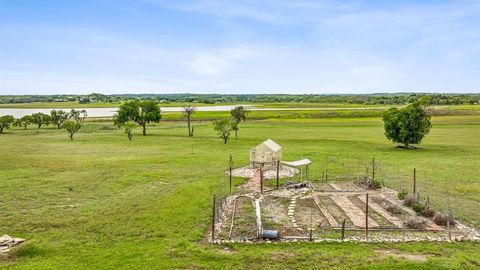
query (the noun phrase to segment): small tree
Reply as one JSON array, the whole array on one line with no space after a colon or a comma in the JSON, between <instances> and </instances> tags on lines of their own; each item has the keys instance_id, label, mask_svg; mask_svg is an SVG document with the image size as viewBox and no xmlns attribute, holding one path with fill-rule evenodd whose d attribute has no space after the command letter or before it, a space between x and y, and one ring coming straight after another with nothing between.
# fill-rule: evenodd
<instances>
[{"instance_id":1,"label":"small tree","mask_svg":"<svg viewBox=\"0 0 480 270\"><path fill-rule=\"evenodd\" d=\"M78 132L81 128L88 113L84 110L78 111L74 109L72 109L70 113L70 117L69 120L65 121L62 126L62 128L66 129L69 134L70 139L73 140L73 138L74 134Z\"/></svg>"},{"instance_id":2,"label":"small tree","mask_svg":"<svg viewBox=\"0 0 480 270\"><path fill-rule=\"evenodd\" d=\"M411 148L410 144L420 144L425 135L428 134L431 127L431 118L424 109L422 101L419 101L411 104L404 108L400 109L394 108L390 108L383 116L385 135L388 139L398 143L403 143L403 148L407 149Z\"/></svg>"},{"instance_id":3,"label":"small tree","mask_svg":"<svg viewBox=\"0 0 480 270\"><path fill-rule=\"evenodd\" d=\"M20 118L17 118L13 124L18 127L22 127L26 130L28 126L28 125L32 123L32 117L29 115L27 115Z\"/></svg>"},{"instance_id":4,"label":"small tree","mask_svg":"<svg viewBox=\"0 0 480 270\"><path fill-rule=\"evenodd\" d=\"M40 128L44 125L49 125L50 123L50 116L46 114L42 113L33 113L31 116L32 123L35 124Z\"/></svg>"},{"instance_id":5,"label":"small tree","mask_svg":"<svg viewBox=\"0 0 480 270\"><path fill-rule=\"evenodd\" d=\"M5 115L0 117L0 133L3 133L4 130L9 129L11 124L14 123L15 119L12 115Z\"/></svg>"},{"instance_id":6,"label":"small tree","mask_svg":"<svg viewBox=\"0 0 480 270\"><path fill-rule=\"evenodd\" d=\"M161 112L160 108L156 102L152 101L140 101L136 100L134 101L130 101L125 103L120 106L118 113L114 115L114 125L121 126L128 121L132 121L143 127L143 131L142 133L145 137L146 133L146 125L151 122L159 123L161 119Z\"/></svg>"},{"instance_id":7,"label":"small tree","mask_svg":"<svg viewBox=\"0 0 480 270\"><path fill-rule=\"evenodd\" d=\"M187 121L188 134L191 138L193 136L194 132L194 126L191 126L191 116L196 112L196 108L190 105L188 106L184 106L183 111L184 114L186 115Z\"/></svg>"},{"instance_id":8,"label":"small tree","mask_svg":"<svg viewBox=\"0 0 480 270\"><path fill-rule=\"evenodd\" d=\"M53 124L57 126L58 130L62 128L62 124L70 118L70 116L68 112L61 110L52 110L50 113L50 119Z\"/></svg>"},{"instance_id":9,"label":"small tree","mask_svg":"<svg viewBox=\"0 0 480 270\"><path fill-rule=\"evenodd\" d=\"M223 119L225 120L218 120L213 123L214 125L214 130L217 131L218 136L223 139L224 143L225 144L226 144L230 135L231 128L231 124L229 120L227 119Z\"/></svg>"},{"instance_id":10,"label":"small tree","mask_svg":"<svg viewBox=\"0 0 480 270\"><path fill-rule=\"evenodd\" d=\"M128 122L124 124L123 123L124 131L127 135L128 139L131 141L133 137L133 133L132 133L135 128L136 128L136 124L131 122Z\"/></svg>"},{"instance_id":11,"label":"small tree","mask_svg":"<svg viewBox=\"0 0 480 270\"><path fill-rule=\"evenodd\" d=\"M246 120L247 116L247 110L242 106L238 106L236 107L230 111L231 117L231 122L232 130L236 131L235 132L235 139L239 138L238 137L239 123Z\"/></svg>"}]
</instances>

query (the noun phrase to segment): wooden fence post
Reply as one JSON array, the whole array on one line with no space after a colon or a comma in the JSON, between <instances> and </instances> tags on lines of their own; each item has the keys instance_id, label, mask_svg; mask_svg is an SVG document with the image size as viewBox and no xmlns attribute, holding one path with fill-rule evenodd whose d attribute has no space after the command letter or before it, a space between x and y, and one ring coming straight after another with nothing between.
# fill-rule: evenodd
<instances>
[{"instance_id":1,"label":"wooden fence post","mask_svg":"<svg viewBox=\"0 0 480 270\"><path fill-rule=\"evenodd\" d=\"M376 179L375 178L375 158L373 158L372 161L372 180Z\"/></svg>"},{"instance_id":2,"label":"wooden fence post","mask_svg":"<svg viewBox=\"0 0 480 270\"><path fill-rule=\"evenodd\" d=\"M451 212L449 211L448 217L447 220L447 224L448 236L450 242L452 240L451 235L451 225L450 220L452 216Z\"/></svg>"},{"instance_id":3,"label":"wooden fence post","mask_svg":"<svg viewBox=\"0 0 480 270\"><path fill-rule=\"evenodd\" d=\"M229 180L230 190L230 194L232 194L232 166L230 166L229 169Z\"/></svg>"},{"instance_id":4,"label":"wooden fence post","mask_svg":"<svg viewBox=\"0 0 480 270\"><path fill-rule=\"evenodd\" d=\"M261 163L260 168L260 190L262 194L263 192L263 163Z\"/></svg>"},{"instance_id":5,"label":"wooden fence post","mask_svg":"<svg viewBox=\"0 0 480 270\"><path fill-rule=\"evenodd\" d=\"M365 212L366 216L365 217L365 233L366 239L368 242L368 212L369 196L367 192L366 195L366 207Z\"/></svg>"},{"instance_id":6,"label":"wooden fence post","mask_svg":"<svg viewBox=\"0 0 480 270\"><path fill-rule=\"evenodd\" d=\"M344 240L345 232L345 221L346 223L345 218L342 223L341 232L341 238L342 242Z\"/></svg>"},{"instance_id":7,"label":"wooden fence post","mask_svg":"<svg viewBox=\"0 0 480 270\"><path fill-rule=\"evenodd\" d=\"M414 168L413 177L413 196L415 196L416 192L416 168Z\"/></svg>"},{"instance_id":8,"label":"wooden fence post","mask_svg":"<svg viewBox=\"0 0 480 270\"><path fill-rule=\"evenodd\" d=\"M277 160L276 176L276 189L279 189L279 172L280 162L281 161Z\"/></svg>"},{"instance_id":9,"label":"wooden fence post","mask_svg":"<svg viewBox=\"0 0 480 270\"><path fill-rule=\"evenodd\" d=\"M215 238L215 227L216 211L216 194L213 195L213 199L212 216L212 243L214 242Z\"/></svg>"}]
</instances>

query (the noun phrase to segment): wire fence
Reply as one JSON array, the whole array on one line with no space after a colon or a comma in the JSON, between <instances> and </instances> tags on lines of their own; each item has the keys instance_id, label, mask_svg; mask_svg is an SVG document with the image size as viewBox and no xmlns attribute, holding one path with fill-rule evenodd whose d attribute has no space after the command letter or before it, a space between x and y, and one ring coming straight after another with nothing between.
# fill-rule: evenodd
<instances>
[{"instance_id":1,"label":"wire fence","mask_svg":"<svg viewBox=\"0 0 480 270\"><path fill-rule=\"evenodd\" d=\"M455 198L450 196L449 190L454 185L454 181L448 181L452 176L441 176L446 169L441 167L417 168L414 163L410 168L403 163L399 165L393 162L385 163L381 160L376 158L356 158L336 157L330 156L326 157L315 153L310 153L304 156L308 158L313 162L309 166L308 178L307 180L305 172L306 168L299 169L299 173L293 177L286 179L282 179L281 183L288 181L298 182L308 180L312 182L341 182L339 181L352 182L360 181L367 177L376 181L384 187L390 188L398 192L404 190L410 195L416 196L422 202L427 200L433 203L444 211L459 211L450 202ZM215 190L214 209L214 222L218 222L221 217L220 213L224 211L227 203L227 199L231 194L235 193L235 186L239 184L240 179L233 177L230 180L229 169L244 167L234 163L232 158L227 160L225 168L218 180ZM265 179L265 181L274 181ZM251 166L247 164L243 166Z\"/></svg>"}]
</instances>

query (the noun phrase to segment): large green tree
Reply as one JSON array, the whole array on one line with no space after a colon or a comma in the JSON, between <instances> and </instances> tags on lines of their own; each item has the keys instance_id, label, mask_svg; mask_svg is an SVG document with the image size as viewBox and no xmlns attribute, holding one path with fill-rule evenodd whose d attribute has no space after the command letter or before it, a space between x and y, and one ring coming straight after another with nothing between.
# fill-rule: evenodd
<instances>
[{"instance_id":1,"label":"large green tree","mask_svg":"<svg viewBox=\"0 0 480 270\"><path fill-rule=\"evenodd\" d=\"M407 149L412 148L410 144L420 144L425 135L430 131L431 125L431 119L426 110L422 101L418 101L403 108L391 108L386 112L384 113L383 117L385 132L385 136L390 140L394 142L403 144L403 147Z\"/></svg>"},{"instance_id":2,"label":"large green tree","mask_svg":"<svg viewBox=\"0 0 480 270\"><path fill-rule=\"evenodd\" d=\"M55 109L50 112L50 119L53 124L57 126L58 130L59 129L63 126L61 125L70 118L70 116L68 112L61 110L55 110Z\"/></svg>"},{"instance_id":3,"label":"large green tree","mask_svg":"<svg viewBox=\"0 0 480 270\"><path fill-rule=\"evenodd\" d=\"M151 122L159 123L161 119L161 112L160 108L156 102L152 101L130 101L121 105L117 113L114 117L114 125L121 126L129 121L133 121L139 125L143 128L143 135L146 136L146 125Z\"/></svg>"},{"instance_id":4,"label":"large green tree","mask_svg":"<svg viewBox=\"0 0 480 270\"><path fill-rule=\"evenodd\" d=\"M22 127L26 130L28 126L29 125L33 122L32 119L33 118L29 115L26 115L20 118L17 118L13 124L18 127Z\"/></svg>"},{"instance_id":5,"label":"large green tree","mask_svg":"<svg viewBox=\"0 0 480 270\"><path fill-rule=\"evenodd\" d=\"M12 123L14 123L15 119L12 115L5 115L0 117L0 133L3 133L3 131L9 128Z\"/></svg>"},{"instance_id":6,"label":"large green tree","mask_svg":"<svg viewBox=\"0 0 480 270\"><path fill-rule=\"evenodd\" d=\"M72 109L69 114L69 120L63 122L62 127L63 128L67 131L71 140L73 140L73 138L74 134L78 132L81 128L88 113L84 110L78 110Z\"/></svg>"},{"instance_id":7,"label":"large green tree","mask_svg":"<svg viewBox=\"0 0 480 270\"><path fill-rule=\"evenodd\" d=\"M49 125L50 123L50 116L46 114L42 113L38 112L40 113L33 113L31 116L32 123L36 124L39 127L37 128L41 128L44 125Z\"/></svg>"},{"instance_id":8,"label":"large green tree","mask_svg":"<svg viewBox=\"0 0 480 270\"><path fill-rule=\"evenodd\" d=\"M230 111L231 117L231 127L235 132L235 139L239 138L238 137L238 133L239 127L240 122L245 121L247 117L247 110L242 106L236 106L235 108Z\"/></svg>"},{"instance_id":9,"label":"large green tree","mask_svg":"<svg viewBox=\"0 0 480 270\"><path fill-rule=\"evenodd\" d=\"M217 135L224 140L224 144L226 144L229 138L231 130L231 123L228 119L224 119L222 120L218 120L213 123L214 127L214 130L217 131Z\"/></svg>"}]
</instances>

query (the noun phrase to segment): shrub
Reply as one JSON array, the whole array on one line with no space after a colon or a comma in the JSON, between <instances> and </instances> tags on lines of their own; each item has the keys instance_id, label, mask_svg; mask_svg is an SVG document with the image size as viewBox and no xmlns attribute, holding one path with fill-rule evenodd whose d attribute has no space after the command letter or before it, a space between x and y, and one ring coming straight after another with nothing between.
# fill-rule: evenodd
<instances>
[{"instance_id":1,"label":"shrub","mask_svg":"<svg viewBox=\"0 0 480 270\"><path fill-rule=\"evenodd\" d=\"M363 186L365 189L369 190L373 190L378 189L382 187L381 183L379 181L375 180L368 176L364 176L360 178L359 184Z\"/></svg>"},{"instance_id":2,"label":"shrub","mask_svg":"<svg viewBox=\"0 0 480 270\"><path fill-rule=\"evenodd\" d=\"M401 208L395 205L390 205L385 208L387 212L388 212L394 215L401 215L403 212Z\"/></svg>"},{"instance_id":3,"label":"shrub","mask_svg":"<svg viewBox=\"0 0 480 270\"><path fill-rule=\"evenodd\" d=\"M411 207L417 214L421 213L425 208L426 207L422 204L417 203L413 204L412 203Z\"/></svg>"},{"instance_id":4,"label":"shrub","mask_svg":"<svg viewBox=\"0 0 480 270\"><path fill-rule=\"evenodd\" d=\"M455 225L456 223L456 221L451 216L444 214L440 213L436 212L438 213L435 213L433 220L435 223L435 224L443 226L447 226L447 221L450 220L450 225Z\"/></svg>"},{"instance_id":5,"label":"shrub","mask_svg":"<svg viewBox=\"0 0 480 270\"><path fill-rule=\"evenodd\" d=\"M426 225L426 221L417 217L413 216L411 217L409 217L405 222L404 220L404 224L407 228L414 229L424 229Z\"/></svg>"},{"instance_id":6,"label":"shrub","mask_svg":"<svg viewBox=\"0 0 480 270\"><path fill-rule=\"evenodd\" d=\"M408 194L408 192L403 189L401 190L403 191L398 192L397 197L398 195L398 199L402 200L406 198Z\"/></svg>"},{"instance_id":7,"label":"shrub","mask_svg":"<svg viewBox=\"0 0 480 270\"><path fill-rule=\"evenodd\" d=\"M421 216L428 217L433 217L435 215L435 211L432 207L428 206L424 208L420 213Z\"/></svg>"},{"instance_id":8,"label":"shrub","mask_svg":"<svg viewBox=\"0 0 480 270\"><path fill-rule=\"evenodd\" d=\"M418 203L418 199L414 196L406 196L403 203L405 206L410 207L414 204L417 204Z\"/></svg>"}]
</instances>

